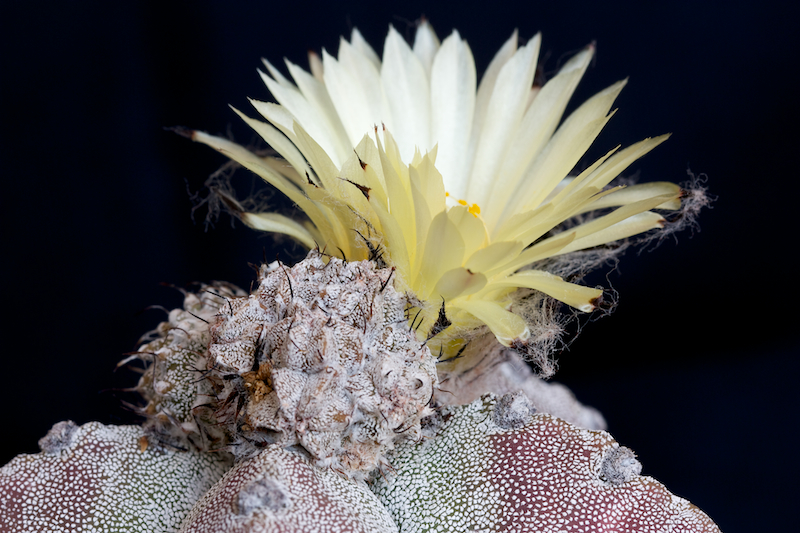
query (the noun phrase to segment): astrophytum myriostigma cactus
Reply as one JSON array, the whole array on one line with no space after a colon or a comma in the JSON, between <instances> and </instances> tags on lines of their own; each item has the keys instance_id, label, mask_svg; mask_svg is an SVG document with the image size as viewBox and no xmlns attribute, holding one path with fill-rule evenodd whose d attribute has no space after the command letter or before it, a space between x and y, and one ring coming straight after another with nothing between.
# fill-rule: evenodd
<instances>
[{"instance_id":1,"label":"astrophytum myriostigma cactus","mask_svg":"<svg viewBox=\"0 0 800 533\"><path fill-rule=\"evenodd\" d=\"M143 428L59 423L41 442L42 454L19 457L0 470L0 517L16 531L242 532L361 531L365 532L498 530L521 531L604 530L715 532L717 527L701 512L650 478L639 476L641 467L630 450L618 446L606 432L581 428L546 413L555 412L585 427L603 425L601 416L577 403L563 388L543 383L507 354L487 354L478 384L505 396L480 398L465 407L431 405L430 357L403 317L403 298L390 290L392 270L364 262L325 261L315 252L292 269L276 263L260 268L260 286L248 297L229 285L202 286L200 293L186 293L184 308L173 310L137 355L150 363L138 386L147 402L143 412L149 416ZM308 377L289 382L299 388L284 401L278 370L313 365L317 374L326 365L348 369L337 391L343 398L337 408L350 414L322 449L307 416L314 398L332 393L316 386L307 393ZM292 317L324 309L339 309L295 333ZM341 340L363 343L357 361L342 361ZM251 413L272 394L267 428ZM452 380L462 398L471 395L468 373ZM393 326L380 337L362 335L372 326ZM349 336L337 336L334 317L345 322ZM417 401L411 417L396 410ZM324 352L295 349L311 341ZM277 329L283 342L265 341ZM410 379L390 380L392 372ZM418 380L428 385L423 395ZM368 483L361 479L372 470Z\"/></svg>"},{"instance_id":2,"label":"astrophytum myriostigma cactus","mask_svg":"<svg viewBox=\"0 0 800 533\"><path fill-rule=\"evenodd\" d=\"M135 426L107 426L94 422L79 427L72 422L60 422L40 441L41 453L34 455L19 455L0 470L0 531L20 533L25 532L175 532L195 503L232 465L227 455L190 451L180 452L152 446L142 428Z\"/></svg>"},{"instance_id":3,"label":"astrophytum myriostigma cactus","mask_svg":"<svg viewBox=\"0 0 800 533\"><path fill-rule=\"evenodd\" d=\"M231 213L253 228L287 234L311 251L294 267L275 262L258 268L258 285L249 293L220 282L185 293L184 307L173 311L123 363L145 362L140 382L142 427L60 423L41 441L42 453L17 457L0 470L0 531L234 532L365 532L560 531L718 532L705 514L642 473L634 452L613 441L599 412L580 404L564 387L541 381L555 370L552 357L570 315L606 307L603 289L579 285L580 277L627 247L630 237L678 229L704 201L702 192L663 182L622 187L610 184L627 167L666 139L663 135L608 153L576 175L569 175L611 116L609 112L624 81L599 92L562 121L569 99L593 57L593 45L577 53L544 85L536 77L539 35L519 47L516 31L502 47L478 84L471 49L456 31L441 43L429 24L421 21L412 45L391 28L381 59L356 30L337 56L311 54L311 73L287 62L294 84L269 62L263 80L280 104L252 101L267 123L240 115L275 151L257 154L226 139L179 127L178 132L213 147L276 187L309 217L303 223L275 213L249 212L228 187L210 186ZM562 303L575 311L560 315Z\"/></svg>"},{"instance_id":4,"label":"astrophytum myriostigma cactus","mask_svg":"<svg viewBox=\"0 0 800 533\"><path fill-rule=\"evenodd\" d=\"M581 429L550 415L537 413L523 394L509 394L499 399L488 395L468 405L444 408L432 438L399 448L392 457L393 473L375 478L373 489L400 526L400 532L447 531L581 532L588 533L604 531L661 532L714 532L719 530L704 513L686 501L671 494L653 478L640 476L641 466L629 449L620 447L607 432Z\"/></svg>"}]
</instances>

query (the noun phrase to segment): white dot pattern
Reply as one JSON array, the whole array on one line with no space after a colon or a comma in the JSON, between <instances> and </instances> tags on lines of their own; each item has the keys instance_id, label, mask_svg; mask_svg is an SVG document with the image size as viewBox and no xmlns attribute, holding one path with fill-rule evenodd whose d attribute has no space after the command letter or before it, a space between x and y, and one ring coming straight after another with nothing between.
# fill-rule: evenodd
<instances>
[{"instance_id":1,"label":"white dot pattern","mask_svg":"<svg viewBox=\"0 0 800 533\"><path fill-rule=\"evenodd\" d=\"M229 464L216 455L185 452L160 451L151 446L143 450L143 429L135 426L105 426L95 421L76 428L70 438L70 445L55 452L18 456L0 470L0 532L32 532L164 533L176 531L196 500L224 473Z\"/></svg>"},{"instance_id":2,"label":"white dot pattern","mask_svg":"<svg viewBox=\"0 0 800 533\"><path fill-rule=\"evenodd\" d=\"M328 469L316 468L303 455L272 445L251 459L240 462L224 476L198 503L191 513L180 533L299 533L332 533L336 532L361 533L391 533L399 531L388 512L364 483L346 478ZM253 504L253 487L260 485L270 486L270 494L263 499L263 507ZM286 491L282 494L276 494L276 490Z\"/></svg>"},{"instance_id":3,"label":"white dot pattern","mask_svg":"<svg viewBox=\"0 0 800 533\"><path fill-rule=\"evenodd\" d=\"M469 405L445 409L443 423L434 439L398 447L391 460L397 475L374 479L373 489L392 514L403 532L461 532L465 531L548 532L719 532L717 526L701 511L688 502L669 493L662 484L650 477L633 476L629 481L615 484L601 479L601 468L606 452L617 445L607 432L580 429L551 415L537 414L521 429L503 429L493 422L494 396L486 396Z\"/></svg>"}]
</instances>

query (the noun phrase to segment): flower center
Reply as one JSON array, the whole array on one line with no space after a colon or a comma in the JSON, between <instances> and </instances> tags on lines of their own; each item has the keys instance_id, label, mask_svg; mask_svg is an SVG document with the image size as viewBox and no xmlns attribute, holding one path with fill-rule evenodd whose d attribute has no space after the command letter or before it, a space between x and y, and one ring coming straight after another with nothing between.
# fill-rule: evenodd
<instances>
[{"instance_id":1,"label":"flower center","mask_svg":"<svg viewBox=\"0 0 800 533\"><path fill-rule=\"evenodd\" d=\"M467 201L462 199L455 200L458 205L467 206L468 208L468 212L478 219L478 215L482 212L478 204L474 203L470 205ZM448 200L448 205L453 206L453 199L448 191L445 194Z\"/></svg>"}]
</instances>

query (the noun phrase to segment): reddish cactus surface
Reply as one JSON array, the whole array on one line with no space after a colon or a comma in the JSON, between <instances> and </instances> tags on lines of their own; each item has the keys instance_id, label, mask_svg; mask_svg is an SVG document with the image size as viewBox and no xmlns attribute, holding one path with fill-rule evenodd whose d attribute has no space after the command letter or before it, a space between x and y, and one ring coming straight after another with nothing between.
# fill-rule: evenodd
<instances>
[{"instance_id":1,"label":"reddish cactus surface","mask_svg":"<svg viewBox=\"0 0 800 533\"><path fill-rule=\"evenodd\" d=\"M180 533L268 533L313 532L392 533L397 531L391 516L364 483L348 479L328 469L317 468L305 457L299 453L287 451L273 445L268 447L257 456L236 465L201 499L191 513Z\"/></svg>"},{"instance_id":2,"label":"reddish cactus surface","mask_svg":"<svg viewBox=\"0 0 800 533\"><path fill-rule=\"evenodd\" d=\"M165 533L175 531L198 498L220 477L231 464L218 454L166 451L150 446L141 428L134 426L107 426L94 422L79 427L71 422L60 422L40 442L40 454L18 456L0 470L0 532L118 532Z\"/></svg>"},{"instance_id":3,"label":"reddish cactus surface","mask_svg":"<svg viewBox=\"0 0 800 533\"><path fill-rule=\"evenodd\" d=\"M544 414L528 415L523 426L510 422L525 418L530 409L524 402L498 402L494 396L487 396L467 406L447 408L443 412L443 419L433 438L398 450L392 459L396 474L375 479L374 489L394 517L402 532L444 531L573 532L587 533L621 531L718 533L718 527L701 511L687 501L672 494L654 478L638 476L641 467L629 450L619 447L607 432L580 429L560 419Z\"/></svg>"}]
</instances>

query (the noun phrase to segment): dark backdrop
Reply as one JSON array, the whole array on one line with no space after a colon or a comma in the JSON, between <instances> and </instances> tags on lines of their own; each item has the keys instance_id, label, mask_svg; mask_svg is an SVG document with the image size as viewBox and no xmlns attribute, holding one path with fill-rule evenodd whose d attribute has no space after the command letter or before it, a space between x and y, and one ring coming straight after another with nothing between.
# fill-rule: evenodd
<instances>
[{"instance_id":1,"label":"dark backdrop","mask_svg":"<svg viewBox=\"0 0 800 533\"><path fill-rule=\"evenodd\" d=\"M471 44L480 72L516 26L524 38L542 30L544 71L551 74L571 53L596 40L598 53L578 91L574 104L627 75L631 80L616 103L620 109L598 141L595 153L669 131L674 137L633 167L642 180L684 181L688 169L708 175L708 187L719 199L700 219L702 230L641 254L629 253L608 280L621 295L617 313L587 326L580 337L560 359L559 379L606 415L613 436L639 453L645 471L708 512L726 532L788 530L797 476L798 338L794 321L796 248L798 112L798 4L676 1L649 8L642 2L464 2L448 10L435 3L323 2L4 2L0 8L2 141L0 148L4 319L2 325L3 417L0 464L20 452L36 452L36 442L57 420L131 422L112 389L132 385L136 376L114 370L115 362L164 316L148 305L179 306L180 294L160 282L183 286L195 280L225 279L247 287L254 274L246 263L277 255L290 262L302 253L223 220L210 231L190 219L190 196L224 160L217 153L162 130L163 126L184 125L233 136L246 144L254 138L226 105L248 109L247 97L268 98L256 72L262 55L277 64L284 55L303 66L307 49L337 50L338 36L356 25L379 51L389 23L411 36L412 21L425 13L442 38L455 26Z\"/></svg>"}]
</instances>

